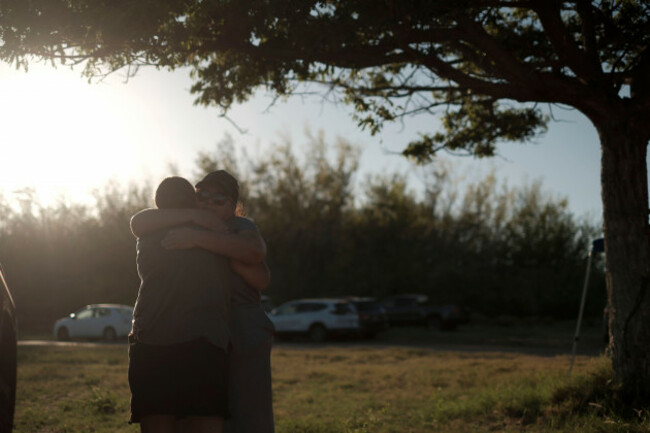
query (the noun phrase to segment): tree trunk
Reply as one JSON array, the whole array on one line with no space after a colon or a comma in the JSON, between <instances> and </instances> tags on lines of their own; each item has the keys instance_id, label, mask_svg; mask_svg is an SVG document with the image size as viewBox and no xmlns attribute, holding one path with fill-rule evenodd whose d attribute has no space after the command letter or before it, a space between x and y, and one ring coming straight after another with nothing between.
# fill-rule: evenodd
<instances>
[{"instance_id":1,"label":"tree trunk","mask_svg":"<svg viewBox=\"0 0 650 433\"><path fill-rule=\"evenodd\" d=\"M610 312L610 348L615 379L621 387L622 397L636 408L646 407L650 400L650 244L648 217L648 185L646 157L648 136L644 126L635 128L629 117L617 112L616 118L610 118L596 126L599 132L602 147L601 174L602 197L604 210L604 226L607 273L607 284Z\"/></svg>"}]
</instances>

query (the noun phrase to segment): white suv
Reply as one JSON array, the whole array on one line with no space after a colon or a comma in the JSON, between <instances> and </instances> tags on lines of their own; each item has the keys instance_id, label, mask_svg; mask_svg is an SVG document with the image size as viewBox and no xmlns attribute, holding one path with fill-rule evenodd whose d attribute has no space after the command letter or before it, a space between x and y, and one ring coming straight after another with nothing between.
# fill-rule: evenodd
<instances>
[{"instance_id":1,"label":"white suv","mask_svg":"<svg viewBox=\"0 0 650 433\"><path fill-rule=\"evenodd\" d=\"M93 304L85 307L66 317L56 321L53 331L55 338L63 341L76 338L102 338L108 341L114 341L120 338L126 337L129 333L132 325L133 307L128 305L112 304Z\"/></svg>"},{"instance_id":2,"label":"white suv","mask_svg":"<svg viewBox=\"0 0 650 433\"><path fill-rule=\"evenodd\" d=\"M303 335L308 337L315 342L322 342L330 335L348 335L360 333L358 314L353 304L341 299L302 299L285 303L272 311L269 316L275 327L275 332L278 337Z\"/></svg>"}]
</instances>

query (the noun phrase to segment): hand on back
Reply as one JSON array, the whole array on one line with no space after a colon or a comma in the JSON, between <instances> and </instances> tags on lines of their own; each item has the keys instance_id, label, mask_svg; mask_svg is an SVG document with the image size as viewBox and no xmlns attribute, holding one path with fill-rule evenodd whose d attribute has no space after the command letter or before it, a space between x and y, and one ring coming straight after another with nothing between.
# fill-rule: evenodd
<instances>
[{"instance_id":1,"label":"hand on back","mask_svg":"<svg viewBox=\"0 0 650 433\"><path fill-rule=\"evenodd\" d=\"M219 232L223 232L227 231L227 227L224 221L222 221L219 217L209 210L204 210L201 209L192 211L194 214L192 219L194 223L198 225L206 228L212 231Z\"/></svg>"},{"instance_id":2,"label":"hand on back","mask_svg":"<svg viewBox=\"0 0 650 433\"><path fill-rule=\"evenodd\" d=\"M162 246L167 249L189 249L198 246L198 237L202 235L199 230L188 228L179 228L170 230L161 242Z\"/></svg>"}]
</instances>

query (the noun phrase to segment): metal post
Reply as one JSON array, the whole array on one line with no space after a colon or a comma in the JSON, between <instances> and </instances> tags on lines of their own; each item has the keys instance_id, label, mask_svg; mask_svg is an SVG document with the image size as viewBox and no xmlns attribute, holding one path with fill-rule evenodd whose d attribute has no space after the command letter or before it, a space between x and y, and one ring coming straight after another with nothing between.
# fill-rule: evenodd
<instances>
[{"instance_id":1,"label":"metal post","mask_svg":"<svg viewBox=\"0 0 650 433\"><path fill-rule=\"evenodd\" d=\"M568 376L571 377L574 361L576 353L577 345L580 335L581 322L582 320L586 298L589 279L590 275L593 252L594 251L590 251L588 261L585 279L582 293L582 297L579 311L576 329L573 343L571 360L568 372Z\"/></svg>"}]
</instances>

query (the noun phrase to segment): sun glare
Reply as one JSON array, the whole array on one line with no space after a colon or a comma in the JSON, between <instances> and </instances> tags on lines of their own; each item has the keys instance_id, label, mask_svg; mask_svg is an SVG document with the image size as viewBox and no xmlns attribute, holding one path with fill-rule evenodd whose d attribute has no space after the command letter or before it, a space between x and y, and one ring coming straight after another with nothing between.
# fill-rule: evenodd
<instances>
[{"instance_id":1,"label":"sun glare","mask_svg":"<svg viewBox=\"0 0 650 433\"><path fill-rule=\"evenodd\" d=\"M0 72L0 118L3 126L0 130L0 189L7 197L17 190L33 188L42 202L50 203L63 196L78 197L103 184L107 179L128 180L137 170L129 155L133 150L134 141L138 140L137 123L138 119L133 117L132 107L124 107L125 101L116 95L115 88L120 85L90 84L76 71L43 67L30 69L28 73L8 70L4 65Z\"/></svg>"}]
</instances>

